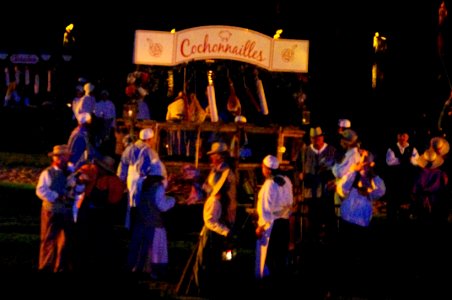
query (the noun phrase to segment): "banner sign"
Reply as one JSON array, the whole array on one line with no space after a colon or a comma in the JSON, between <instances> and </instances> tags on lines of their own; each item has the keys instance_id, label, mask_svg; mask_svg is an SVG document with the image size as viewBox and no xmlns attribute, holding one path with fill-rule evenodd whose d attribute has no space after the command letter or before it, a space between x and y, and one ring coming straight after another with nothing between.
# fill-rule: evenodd
<instances>
[{"instance_id":1,"label":"banner sign","mask_svg":"<svg viewBox=\"0 0 452 300\"><path fill-rule=\"evenodd\" d=\"M196 60L221 59L237 60L256 65L271 71L296 72L308 72L309 41L303 40L276 39L248 29L228 26L203 26L184 30L174 33L159 31L136 30L135 37L133 63L147 65L162 65L171 66Z\"/></svg>"},{"instance_id":2,"label":"banner sign","mask_svg":"<svg viewBox=\"0 0 452 300\"><path fill-rule=\"evenodd\" d=\"M10 56L10 61L15 64L35 64L39 62L39 59L37 55L31 54L14 54Z\"/></svg>"}]
</instances>

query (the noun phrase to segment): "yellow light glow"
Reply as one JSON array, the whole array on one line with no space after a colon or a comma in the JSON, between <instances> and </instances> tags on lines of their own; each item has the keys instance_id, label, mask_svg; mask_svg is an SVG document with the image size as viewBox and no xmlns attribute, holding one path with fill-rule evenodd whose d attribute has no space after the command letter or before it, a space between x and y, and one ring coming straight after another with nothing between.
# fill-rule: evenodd
<instances>
[{"instance_id":1,"label":"yellow light glow","mask_svg":"<svg viewBox=\"0 0 452 300\"><path fill-rule=\"evenodd\" d=\"M281 34L282 34L283 30L282 29L278 29L275 34L273 38L275 39L279 39Z\"/></svg>"},{"instance_id":2,"label":"yellow light glow","mask_svg":"<svg viewBox=\"0 0 452 300\"><path fill-rule=\"evenodd\" d=\"M385 51L387 46L386 45L386 41L388 39L384 36L380 35L380 33L379 32L375 32L373 39L373 47L375 51L376 52Z\"/></svg>"},{"instance_id":3,"label":"yellow light glow","mask_svg":"<svg viewBox=\"0 0 452 300\"><path fill-rule=\"evenodd\" d=\"M226 261L228 261L232 260L233 255L232 250L227 250L223 252L222 255L222 259Z\"/></svg>"},{"instance_id":4,"label":"yellow light glow","mask_svg":"<svg viewBox=\"0 0 452 300\"><path fill-rule=\"evenodd\" d=\"M372 66L372 77L371 75L372 81L372 88L375 89L377 85L377 65L374 63Z\"/></svg>"},{"instance_id":5,"label":"yellow light glow","mask_svg":"<svg viewBox=\"0 0 452 300\"><path fill-rule=\"evenodd\" d=\"M213 72L214 71L210 70L208 72L208 84L211 85L213 84Z\"/></svg>"},{"instance_id":6,"label":"yellow light glow","mask_svg":"<svg viewBox=\"0 0 452 300\"><path fill-rule=\"evenodd\" d=\"M174 34L175 32L176 34L176 29L174 28L172 29L171 29L170 33Z\"/></svg>"},{"instance_id":7,"label":"yellow light glow","mask_svg":"<svg viewBox=\"0 0 452 300\"><path fill-rule=\"evenodd\" d=\"M66 31L70 31L69 32L73 30L74 26L74 24L70 23L72 24L70 24L66 27Z\"/></svg>"}]
</instances>

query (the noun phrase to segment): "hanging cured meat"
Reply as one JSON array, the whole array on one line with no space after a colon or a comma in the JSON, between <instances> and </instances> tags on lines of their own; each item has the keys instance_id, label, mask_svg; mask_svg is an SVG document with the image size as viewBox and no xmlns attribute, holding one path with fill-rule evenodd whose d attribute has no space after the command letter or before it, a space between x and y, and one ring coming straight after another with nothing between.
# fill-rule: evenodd
<instances>
[{"instance_id":1,"label":"hanging cured meat","mask_svg":"<svg viewBox=\"0 0 452 300\"><path fill-rule=\"evenodd\" d=\"M261 112L261 108L259 103L258 103L249 87L248 87L246 83L245 76L243 76L243 83L245 90L245 92L247 96L255 108L258 112Z\"/></svg>"},{"instance_id":2,"label":"hanging cured meat","mask_svg":"<svg viewBox=\"0 0 452 300\"><path fill-rule=\"evenodd\" d=\"M231 79L229 79L229 88L230 94L228 98L227 105L227 110L234 116L240 116L242 112L241 111L241 104L239 98L237 97L233 83Z\"/></svg>"},{"instance_id":3,"label":"hanging cured meat","mask_svg":"<svg viewBox=\"0 0 452 300\"><path fill-rule=\"evenodd\" d=\"M35 74L34 85L34 94L38 94L39 93L40 79L39 74Z\"/></svg>"},{"instance_id":4,"label":"hanging cured meat","mask_svg":"<svg viewBox=\"0 0 452 300\"><path fill-rule=\"evenodd\" d=\"M211 122L218 122L219 120L218 112L216 103L215 90L213 83L213 72L209 70L208 75L208 79L207 94L209 106L209 110L211 119Z\"/></svg>"},{"instance_id":5,"label":"hanging cured meat","mask_svg":"<svg viewBox=\"0 0 452 300\"><path fill-rule=\"evenodd\" d=\"M257 93L259 98L261 110L263 115L268 115L269 111L268 110L267 102L264 89L263 86L262 81L258 76L258 72L256 69L255 73L256 77L256 85Z\"/></svg>"}]
</instances>

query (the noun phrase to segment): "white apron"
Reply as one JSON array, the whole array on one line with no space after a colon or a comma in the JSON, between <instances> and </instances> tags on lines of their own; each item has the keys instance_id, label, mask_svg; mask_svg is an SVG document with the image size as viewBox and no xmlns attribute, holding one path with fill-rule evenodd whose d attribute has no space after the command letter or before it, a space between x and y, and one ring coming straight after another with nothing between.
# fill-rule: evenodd
<instances>
[{"instance_id":1,"label":"white apron","mask_svg":"<svg viewBox=\"0 0 452 300\"><path fill-rule=\"evenodd\" d=\"M140 173L135 163L134 165L129 165L127 179L126 183L128 191L128 198L126 214L125 221L125 228L130 229L130 215L131 207L136 207L138 200L139 192L141 189Z\"/></svg>"},{"instance_id":2,"label":"white apron","mask_svg":"<svg viewBox=\"0 0 452 300\"><path fill-rule=\"evenodd\" d=\"M270 236L272 231L273 223L273 221L270 226L265 232L261 238L256 241L256 256L255 267L256 265L255 271L255 275L257 279L261 279L269 275L269 271L268 268L265 263L266 261L267 254Z\"/></svg>"}]
</instances>

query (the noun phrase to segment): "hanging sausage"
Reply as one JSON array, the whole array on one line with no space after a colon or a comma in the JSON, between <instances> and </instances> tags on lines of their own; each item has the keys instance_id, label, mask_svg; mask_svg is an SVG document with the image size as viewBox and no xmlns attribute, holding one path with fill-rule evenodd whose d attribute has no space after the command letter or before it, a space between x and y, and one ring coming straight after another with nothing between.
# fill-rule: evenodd
<instances>
[{"instance_id":1,"label":"hanging sausage","mask_svg":"<svg viewBox=\"0 0 452 300\"><path fill-rule=\"evenodd\" d=\"M39 92L40 79L39 74L37 74L35 75L34 84L34 93L36 96Z\"/></svg>"},{"instance_id":2,"label":"hanging sausage","mask_svg":"<svg viewBox=\"0 0 452 300\"><path fill-rule=\"evenodd\" d=\"M27 87L30 83L30 72L28 67L25 67L25 76L24 74L25 79L24 77L25 84Z\"/></svg>"},{"instance_id":3,"label":"hanging sausage","mask_svg":"<svg viewBox=\"0 0 452 300\"><path fill-rule=\"evenodd\" d=\"M208 99L211 122L218 122L219 120L217 107L216 103L215 90L213 83L213 71L209 70L208 74L208 78L207 95Z\"/></svg>"},{"instance_id":4,"label":"hanging sausage","mask_svg":"<svg viewBox=\"0 0 452 300\"><path fill-rule=\"evenodd\" d=\"M261 110L263 115L268 115L269 111L268 110L267 102L264 89L263 86L262 81L258 76L258 71L256 70L255 69L256 86L258 97L259 97Z\"/></svg>"}]
</instances>

